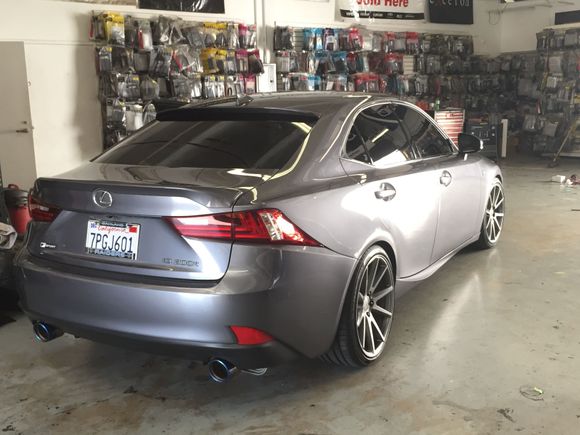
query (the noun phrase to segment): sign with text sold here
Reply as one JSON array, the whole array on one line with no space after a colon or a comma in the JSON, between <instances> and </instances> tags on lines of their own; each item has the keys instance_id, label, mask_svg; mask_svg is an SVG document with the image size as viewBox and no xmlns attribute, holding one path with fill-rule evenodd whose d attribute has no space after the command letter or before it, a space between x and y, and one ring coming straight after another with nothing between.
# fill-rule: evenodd
<instances>
[{"instance_id":1,"label":"sign with text sold here","mask_svg":"<svg viewBox=\"0 0 580 435\"><path fill-rule=\"evenodd\" d=\"M425 17L425 4L424 0L336 0L337 9L338 15L343 18L359 20L360 19L385 19L408 20L423 20Z\"/></svg>"}]
</instances>

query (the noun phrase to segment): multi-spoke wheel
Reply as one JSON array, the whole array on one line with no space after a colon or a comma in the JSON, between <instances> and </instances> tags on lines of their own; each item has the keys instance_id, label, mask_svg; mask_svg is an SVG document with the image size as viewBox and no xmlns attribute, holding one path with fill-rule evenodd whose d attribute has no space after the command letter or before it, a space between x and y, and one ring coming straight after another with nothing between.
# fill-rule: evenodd
<instances>
[{"instance_id":1,"label":"multi-spoke wheel","mask_svg":"<svg viewBox=\"0 0 580 435\"><path fill-rule=\"evenodd\" d=\"M480 237L477 244L482 248L486 249L494 247L497 243L501 234L503 226L505 213L505 198L502 183L496 178L491 190L486 203L484 217L482 225Z\"/></svg>"},{"instance_id":2,"label":"multi-spoke wheel","mask_svg":"<svg viewBox=\"0 0 580 435\"><path fill-rule=\"evenodd\" d=\"M332 348L324 355L324 359L339 364L358 367L365 366L376 360L383 352L391 327L394 309L394 277L391 262L388 256L382 248L374 246L365 253L358 266L346 297L338 332Z\"/></svg>"}]
</instances>

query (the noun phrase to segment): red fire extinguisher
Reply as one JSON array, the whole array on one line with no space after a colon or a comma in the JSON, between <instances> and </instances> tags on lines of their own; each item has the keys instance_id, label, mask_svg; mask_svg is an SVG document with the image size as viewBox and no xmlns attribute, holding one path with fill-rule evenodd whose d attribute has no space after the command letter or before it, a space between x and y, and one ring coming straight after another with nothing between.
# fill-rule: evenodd
<instances>
[{"instance_id":1,"label":"red fire extinguisher","mask_svg":"<svg viewBox=\"0 0 580 435\"><path fill-rule=\"evenodd\" d=\"M28 209L28 199L27 192L20 189L16 184L10 184L4 194L6 204L9 213L11 224L19 235L25 234L28 223L31 219Z\"/></svg>"}]
</instances>

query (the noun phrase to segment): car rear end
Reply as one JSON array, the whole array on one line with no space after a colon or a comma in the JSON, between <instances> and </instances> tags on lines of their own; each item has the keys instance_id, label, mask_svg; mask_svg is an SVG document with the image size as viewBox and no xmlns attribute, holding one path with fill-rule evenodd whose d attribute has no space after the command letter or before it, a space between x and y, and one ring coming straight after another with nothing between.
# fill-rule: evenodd
<instances>
[{"instance_id":1,"label":"car rear end","mask_svg":"<svg viewBox=\"0 0 580 435\"><path fill-rule=\"evenodd\" d=\"M203 361L215 357L224 358L241 367L258 367L274 364L300 354L313 357L325 351L335 332L342 295L354 261L328 249L313 235L306 234L281 211L262 204L237 210L236 204L242 196L251 195L299 154L317 120L314 114L280 110L230 109L185 109L167 113L155 123L83 167L54 179L38 179L29 200L32 219L25 246L18 258L21 304L30 319L78 336L164 354L172 354ZM327 272L320 274L321 264Z\"/></svg>"}]
</instances>

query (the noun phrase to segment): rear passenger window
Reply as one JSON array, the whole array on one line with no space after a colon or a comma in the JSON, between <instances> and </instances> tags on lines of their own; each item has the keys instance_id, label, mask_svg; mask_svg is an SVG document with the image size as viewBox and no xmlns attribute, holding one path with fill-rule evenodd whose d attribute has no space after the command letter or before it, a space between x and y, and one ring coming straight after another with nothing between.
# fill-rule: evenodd
<instances>
[{"instance_id":1,"label":"rear passenger window","mask_svg":"<svg viewBox=\"0 0 580 435\"><path fill-rule=\"evenodd\" d=\"M358 115L350 132L345 152L347 157L356 160L381 166L408 161L414 158L412 148L402 127L396 115L393 111L392 106L385 105L368 108Z\"/></svg>"},{"instance_id":2,"label":"rear passenger window","mask_svg":"<svg viewBox=\"0 0 580 435\"><path fill-rule=\"evenodd\" d=\"M400 119L405 123L414 144L421 157L432 157L452 154L453 150L449 142L425 116L417 111L407 106L397 106L396 112Z\"/></svg>"}]
</instances>

